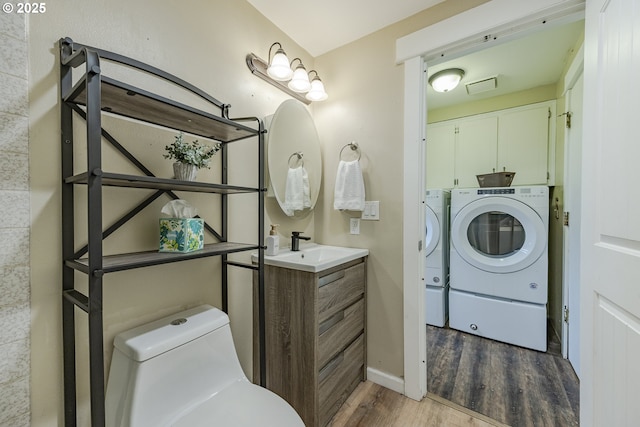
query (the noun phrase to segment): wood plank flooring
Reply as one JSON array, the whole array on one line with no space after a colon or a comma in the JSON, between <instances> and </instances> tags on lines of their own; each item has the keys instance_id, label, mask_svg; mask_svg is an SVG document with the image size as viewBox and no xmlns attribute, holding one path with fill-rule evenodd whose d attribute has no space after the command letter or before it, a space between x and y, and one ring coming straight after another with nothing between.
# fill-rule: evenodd
<instances>
[{"instance_id":1,"label":"wood plank flooring","mask_svg":"<svg viewBox=\"0 0 640 427\"><path fill-rule=\"evenodd\" d=\"M418 402L374 383L367 381L360 384L334 417L330 425L334 427L507 427L506 425L462 407L432 394L428 394L422 401Z\"/></svg>"},{"instance_id":2,"label":"wood plank flooring","mask_svg":"<svg viewBox=\"0 0 640 427\"><path fill-rule=\"evenodd\" d=\"M578 426L579 408L579 386L577 378L568 361L556 354L539 352L483 338L451 329L427 326L428 386L429 391L454 403L514 427L527 426Z\"/></svg>"}]
</instances>

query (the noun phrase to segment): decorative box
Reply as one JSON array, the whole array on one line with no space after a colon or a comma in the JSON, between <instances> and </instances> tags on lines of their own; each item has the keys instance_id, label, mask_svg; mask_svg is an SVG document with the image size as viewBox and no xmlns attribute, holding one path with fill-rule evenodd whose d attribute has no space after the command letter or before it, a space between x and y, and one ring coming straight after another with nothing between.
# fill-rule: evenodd
<instances>
[{"instance_id":1,"label":"decorative box","mask_svg":"<svg viewBox=\"0 0 640 427\"><path fill-rule=\"evenodd\" d=\"M204 220L200 218L162 218L159 220L160 230L159 252L179 252L184 253L199 250L204 247Z\"/></svg>"}]
</instances>

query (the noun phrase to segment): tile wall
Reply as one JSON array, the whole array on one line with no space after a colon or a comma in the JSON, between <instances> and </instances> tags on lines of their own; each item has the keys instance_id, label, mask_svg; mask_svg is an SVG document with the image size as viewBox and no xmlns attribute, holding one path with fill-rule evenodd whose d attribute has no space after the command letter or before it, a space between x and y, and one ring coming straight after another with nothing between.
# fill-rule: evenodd
<instances>
[{"instance_id":1,"label":"tile wall","mask_svg":"<svg viewBox=\"0 0 640 427\"><path fill-rule=\"evenodd\" d=\"M28 427L30 423L30 276L29 250L30 220L28 138L28 77L27 28L25 15L0 12L0 427Z\"/></svg>"}]
</instances>

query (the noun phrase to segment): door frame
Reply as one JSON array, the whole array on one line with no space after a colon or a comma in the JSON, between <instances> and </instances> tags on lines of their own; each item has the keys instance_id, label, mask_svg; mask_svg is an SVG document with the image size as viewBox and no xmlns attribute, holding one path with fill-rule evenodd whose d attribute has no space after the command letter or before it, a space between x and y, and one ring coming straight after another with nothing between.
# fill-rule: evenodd
<instances>
[{"instance_id":1,"label":"door frame","mask_svg":"<svg viewBox=\"0 0 640 427\"><path fill-rule=\"evenodd\" d=\"M425 210L425 152L427 113L426 86L427 64L431 65L521 37L551 26L583 19L585 7L584 0L493 0L396 40L396 62L404 65L404 72L403 211L403 299L404 339L404 395L419 401L427 394L426 335L423 290Z\"/></svg>"},{"instance_id":2,"label":"door frame","mask_svg":"<svg viewBox=\"0 0 640 427\"><path fill-rule=\"evenodd\" d=\"M562 307L568 309L568 313L573 313L570 321L579 322L579 306L575 309L573 300L570 295L579 295L579 288L580 266L569 264L570 254L576 251L580 252L580 241L575 242L570 236L566 226L563 226L563 256L562 275L563 279L562 294ZM564 161L564 175L563 180L564 188L563 192L564 196L563 212L571 212L571 220L576 224L580 225L580 198L576 202L574 197L576 185L571 181L571 176L576 176L575 173L569 174L569 145L570 132L565 126ZM584 64L584 42L576 54L565 77L564 87L565 105L565 113L573 110L570 104L570 95L573 91L574 85L583 74ZM569 339L579 340L579 334L570 339L569 330L569 325L567 321L563 321L561 335L561 350L564 358L569 359ZM579 369L574 366L574 370L579 378L580 376ZM579 280L570 280L576 276ZM573 200L569 206L566 202Z\"/></svg>"}]
</instances>

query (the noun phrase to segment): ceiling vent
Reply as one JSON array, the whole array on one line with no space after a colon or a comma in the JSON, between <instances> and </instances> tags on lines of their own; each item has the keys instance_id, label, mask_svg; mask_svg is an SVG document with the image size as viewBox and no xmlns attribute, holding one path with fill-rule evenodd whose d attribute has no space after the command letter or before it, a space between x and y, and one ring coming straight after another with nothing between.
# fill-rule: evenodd
<instances>
[{"instance_id":1,"label":"ceiling vent","mask_svg":"<svg viewBox=\"0 0 640 427\"><path fill-rule=\"evenodd\" d=\"M497 76L493 76L488 78L469 83L465 85L468 94L473 95L493 90L497 88Z\"/></svg>"}]
</instances>

